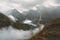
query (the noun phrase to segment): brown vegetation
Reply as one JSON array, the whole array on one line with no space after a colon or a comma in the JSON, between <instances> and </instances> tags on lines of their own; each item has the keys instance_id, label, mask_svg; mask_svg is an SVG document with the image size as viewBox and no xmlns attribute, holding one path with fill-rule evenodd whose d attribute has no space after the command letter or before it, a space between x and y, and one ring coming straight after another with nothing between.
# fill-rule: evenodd
<instances>
[{"instance_id":1,"label":"brown vegetation","mask_svg":"<svg viewBox=\"0 0 60 40\"><path fill-rule=\"evenodd\" d=\"M38 34L31 38L31 40L36 40L34 39L39 40L60 40L60 18L56 19L52 21L45 24L45 28L41 31L43 32L38 33Z\"/></svg>"}]
</instances>

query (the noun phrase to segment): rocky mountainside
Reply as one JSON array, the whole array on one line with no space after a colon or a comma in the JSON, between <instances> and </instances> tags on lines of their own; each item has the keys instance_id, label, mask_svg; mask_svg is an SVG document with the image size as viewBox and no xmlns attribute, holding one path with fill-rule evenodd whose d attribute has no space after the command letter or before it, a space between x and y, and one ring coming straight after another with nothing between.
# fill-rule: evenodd
<instances>
[{"instance_id":1,"label":"rocky mountainside","mask_svg":"<svg viewBox=\"0 0 60 40\"><path fill-rule=\"evenodd\" d=\"M10 16L11 15L15 18L19 20L20 22L26 19L26 17L21 13L17 10L16 9L12 9L3 14L7 15L5 16Z\"/></svg>"},{"instance_id":2,"label":"rocky mountainside","mask_svg":"<svg viewBox=\"0 0 60 40\"><path fill-rule=\"evenodd\" d=\"M33 39L30 40L60 40L60 18L56 19L45 24L45 28L38 34L31 38Z\"/></svg>"},{"instance_id":3,"label":"rocky mountainside","mask_svg":"<svg viewBox=\"0 0 60 40\"><path fill-rule=\"evenodd\" d=\"M39 19L40 19L41 16L41 20L42 19L40 23L44 24L57 18L60 18L60 7L52 8L47 8L43 7L43 9L39 11L38 10L36 11L34 10L30 10L27 12L20 13L18 10L14 9L9 10L5 13L7 14L3 13L6 15L12 15L16 18L21 21L27 19L31 19L29 20L35 21Z\"/></svg>"},{"instance_id":4,"label":"rocky mountainside","mask_svg":"<svg viewBox=\"0 0 60 40\"><path fill-rule=\"evenodd\" d=\"M7 27L11 26L16 29L21 30L21 29L23 30L27 30L31 29L31 27L35 28L34 27L33 25L23 24L22 20L20 23L20 20L18 20L15 22L13 21L8 17L1 13L0 14L0 29L6 27L4 28L9 28Z\"/></svg>"},{"instance_id":5,"label":"rocky mountainside","mask_svg":"<svg viewBox=\"0 0 60 40\"><path fill-rule=\"evenodd\" d=\"M0 14L0 28L9 26L10 24L10 19L6 16L1 13Z\"/></svg>"},{"instance_id":6,"label":"rocky mountainside","mask_svg":"<svg viewBox=\"0 0 60 40\"><path fill-rule=\"evenodd\" d=\"M33 29L36 28L35 26L26 24L21 23L18 21L14 22L11 22L11 24L13 27L14 28L19 30L23 29L21 30L28 30L32 29L33 26Z\"/></svg>"}]
</instances>

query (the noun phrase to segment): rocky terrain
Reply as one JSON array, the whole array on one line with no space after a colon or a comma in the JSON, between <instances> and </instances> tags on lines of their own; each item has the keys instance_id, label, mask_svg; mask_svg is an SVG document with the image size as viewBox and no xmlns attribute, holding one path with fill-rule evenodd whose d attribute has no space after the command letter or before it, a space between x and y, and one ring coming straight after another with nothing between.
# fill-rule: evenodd
<instances>
[{"instance_id":1,"label":"rocky terrain","mask_svg":"<svg viewBox=\"0 0 60 40\"><path fill-rule=\"evenodd\" d=\"M45 28L39 33L30 39L31 40L60 40L60 18L56 18L58 19L55 19L49 22L45 23ZM10 25L14 28L17 29L21 30L19 29L27 30L31 29L31 25L28 25L20 23L19 20L15 22L12 21L6 16L1 13L0 14L0 29L6 27L8 28Z\"/></svg>"},{"instance_id":2,"label":"rocky terrain","mask_svg":"<svg viewBox=\"0 0 60 40\"><path fill-rule=\"evenodd\" d=\"M21 29L26 30L32 29L31 28L32 25L24 24L19 20L18 20L15 22L14 22L6 16L4 14L0 13L0 29L6 27L4 28L9 28L7 27L11 26L16 29L21 30ZM33 27L34 27L34 26L33 25Z\"/></svg>"},{"instance_id":3,"label":"rocky terrain","mask_svg":"<svg viewBox=\"0 0 60 40\"><path fill-rule=\"evenodd\" d=\"M1 13L0 14L0 28L9 26L11 23L10 24L10 19L6 16Z\"/></svg>"},{"instance_id":4,"label":"rocky terrain","mask_svg":"<svg viewBox=\"0 0 60 40\"><path fill-rule=\"evenodd\" d=\"M45 24L45 28L39 33L30 39L31 40L60 40L60 18L56 19L55 19Z\"/></svg>"}]
</instances>

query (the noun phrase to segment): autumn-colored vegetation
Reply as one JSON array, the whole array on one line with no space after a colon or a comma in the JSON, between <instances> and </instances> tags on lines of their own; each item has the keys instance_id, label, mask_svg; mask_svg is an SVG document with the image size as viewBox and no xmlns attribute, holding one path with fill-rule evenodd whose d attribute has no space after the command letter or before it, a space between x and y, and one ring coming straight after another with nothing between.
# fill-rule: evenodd
<instances>
[{"instance_id":1,"label":"autumn-colored vegetation","mask_svg":"<svg viewBox=\"0 0 60 40\"><path fill-rule=\"evenodd\" d=\"M53 20L45 24L45 28L39 33L30 39L31 40L60 40L60 18Z\"/></svg>"}]
</instances>

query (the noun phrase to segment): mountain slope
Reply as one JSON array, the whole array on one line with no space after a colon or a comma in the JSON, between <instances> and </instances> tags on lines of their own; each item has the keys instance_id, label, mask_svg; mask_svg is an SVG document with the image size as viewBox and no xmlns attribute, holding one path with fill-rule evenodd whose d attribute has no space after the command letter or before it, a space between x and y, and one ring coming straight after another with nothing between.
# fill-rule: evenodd
<instances>
[{"instance_id":1,"label":"mountain slope","mask_svg":"<svg viewBox=\"0 0 60 40\"><path fill-rule=\"evenodd\" d=\"M1 13L0 14L0 28L9 26L10 24L10 19L6 16Z\"/></svg>"},{"instance_id":2,"label":"mountain slope","mask_svg":"<svg viewBox=\"0 0 60 40\"><path fill-rule=\"evenodd\" d=\"M42 32L31 38L33 39L30 40L60 40L60 18L59 18L57 19L56 19L45 24L45 27L42 31Z\"/></svg>"},{"instance_id":3,"label":"mountain slope","mask_svg":"<svg viewBox=\"0 0 60 40\"><path fill-rule=\"evenodd\" d=\"M10 19L9 17L4 15L5 14L0 13L0 29L3 28L9 28L9 26L10 26L18 30L22 30L20 29L24 30L28 30L32 29L32 26L34 30L35 26L22 23L24 22L20 20L16 20L15 22ZM22 19L22 18L21 17L21 19Z\"/></svg>"},{"instance_id":4,"label":"mountain slope","mask_svg":"<svg viewBox=\"0 0 60 40\"><path fill-rule=\"evenodd\" d=\"M7 16L11 15L15 18L19 20L20 20L20 22L24 20L25 20L25 16L23 15L21 14L23 13L21 13L15 9L13 9L8 11L4 14Z\"/></svg>"},{"instance_id":5,"label":"mountain slope","mask_svg":"<svg viewBox=\"0 0 60 40\"><path fill-rule=\"evenodd\" d=\"M42 19L40 23L43 23L44 24L55 19L60 18L60 6L55 7L57 8L53 7L55 8L51 7L51 8L42 7L44 8L39 11L37 10L38 11L32 10L27 11L29 12L25 12L27 16L26 15L27 18L32 20L39 19L40 17L41 16L41 19ZM41 15L40 15L40 14L41 14Z\"/></svg>"}]
</instances>

